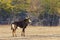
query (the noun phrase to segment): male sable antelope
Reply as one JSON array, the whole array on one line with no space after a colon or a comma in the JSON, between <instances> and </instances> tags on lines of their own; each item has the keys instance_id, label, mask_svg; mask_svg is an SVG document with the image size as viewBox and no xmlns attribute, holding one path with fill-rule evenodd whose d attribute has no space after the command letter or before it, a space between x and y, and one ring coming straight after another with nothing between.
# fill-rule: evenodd
<instances>
[{"instance_id":1,"label":"male sable antelope","mask_svg":"<svg viewBox=\"0 0 60 40\"><path fill-rule=\"evenodd\" d=\"M31 21L30 22L30 18L27 18L21 21L16 22L16 21L11 24L12 33L13 37L16 36L16 31L17 27L23 28L22 29L22 31L21 36L25 36L25 29Z\"/></svg>"}]
</instances>

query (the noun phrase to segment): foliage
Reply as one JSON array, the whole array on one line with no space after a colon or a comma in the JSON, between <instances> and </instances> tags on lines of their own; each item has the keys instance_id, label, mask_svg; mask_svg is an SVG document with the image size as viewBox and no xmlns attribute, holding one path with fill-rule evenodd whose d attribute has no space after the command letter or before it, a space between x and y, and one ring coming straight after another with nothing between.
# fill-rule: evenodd
<instances>
[{"instance_id":1,"label":"foliage","mask_svg":"<svg viewBox=\"0 0 60 40\"><path fill-rule=\"evenodd\" d=\"M23 12L28 12L28 14L27 15L31 15L32 17L31 19L35 20L34 19L37 19L37 20L44 19L48 17L48 20L50 16L49 15L55 15L55 14L58 16L60 15L60 0L0 0L0 15L1 17L0 18L5 20L4 18L6 16L7 19L7 14L10 20L13 18L15 18L16 16L19 17L20 16L20 14L27 14ZM19 16L17 16L19 14ZM6 15L4 16L4 15ZM2 10L3 10L3 11ZM47 15L47 16L46 16ZM47 20L47 19L46 20Z\"/></svg>"}]
</instances>

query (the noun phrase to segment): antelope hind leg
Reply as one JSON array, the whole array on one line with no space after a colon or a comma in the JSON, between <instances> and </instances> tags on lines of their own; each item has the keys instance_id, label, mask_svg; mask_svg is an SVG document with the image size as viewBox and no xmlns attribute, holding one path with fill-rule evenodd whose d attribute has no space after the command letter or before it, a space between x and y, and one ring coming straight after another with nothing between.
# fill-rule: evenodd
<instances>
[{"instance_id":1,"label":"antelope hind leg","mask_svg":"<svg viewBox=\"0 0 60 40\"><path fill-rule=\"evenodd\" d=\"M13 37L14 37L18 36L16 34L16 30L13 30L12 33Z\"/></svg>"}]
</instances>

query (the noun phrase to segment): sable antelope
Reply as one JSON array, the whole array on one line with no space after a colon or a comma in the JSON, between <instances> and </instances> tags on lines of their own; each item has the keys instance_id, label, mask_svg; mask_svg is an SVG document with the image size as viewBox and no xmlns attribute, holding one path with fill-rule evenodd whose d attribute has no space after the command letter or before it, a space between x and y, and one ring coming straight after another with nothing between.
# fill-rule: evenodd
<instances>
[{"instance_id":1,"label":"sable antelope","mask_svg":"<svg viewBox=\"0 0 60 40\"><path fill-rule=\"evenodd\" d=\"M30 18L27 18L21 21L16 21L11 24L12 33L13 37L16 36L16 31L17 27L23 28L22 29L22 31L21 36L25 36L25 29L31 21L30 22Z\"/></svg>"}]
</instances>

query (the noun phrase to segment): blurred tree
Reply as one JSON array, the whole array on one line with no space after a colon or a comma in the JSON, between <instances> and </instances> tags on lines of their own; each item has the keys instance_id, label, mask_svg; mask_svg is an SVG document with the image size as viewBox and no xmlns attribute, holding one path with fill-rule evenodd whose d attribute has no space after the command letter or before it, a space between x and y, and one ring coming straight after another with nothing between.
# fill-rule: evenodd
<instances>
[{"instance_id":1,"label":"blurred tree","mask_svg":"<svg viewBox=\"0 0 60 40\"><path fill-rule=\"evenodd\" d=\"M12 18L16 19L17 16L17 18L21 16L21 15L25 16L26 15L31 15L32 18L30 18L34 21L32 22L36 22L38 25L38 22L40 22L42 20L47 20L45 21L49 23L46 23L49 25L50 22L49 22L51 19L56 21L55 19L59 18L57 16L59 16L60 16L60 0L0 0L0 15L1 17L0 18L4 19L3 17L6 17L7 19L7 14L9 18L8 19L10 18L11 21ZM53 16L52 18L51 18L52 14ZM37 22L34 20L38 20ZM55 16L53 15L56 15L56 18ZM55 23L53 22L52 20L53 24ZM3 10L3 11L2 12L2 10ZM26 13L27 11L27 14ZM5 15L6 16L4 16L4 15ZM10 17L9 16L10 14ZM1 20L2 19L0 19L0 20Z\"/></svg>"}]
</instances>

